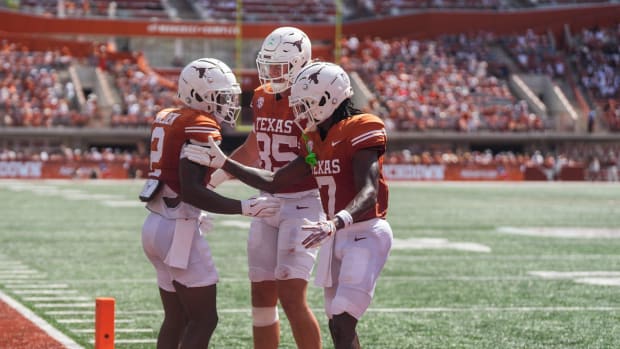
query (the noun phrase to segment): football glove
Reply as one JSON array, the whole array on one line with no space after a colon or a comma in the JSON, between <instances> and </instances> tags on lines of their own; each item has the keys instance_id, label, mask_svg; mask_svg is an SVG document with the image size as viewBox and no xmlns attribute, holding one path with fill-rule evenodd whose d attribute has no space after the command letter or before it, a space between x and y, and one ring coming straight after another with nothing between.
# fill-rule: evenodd
<instances>
[{"instance_id":1,"label":"football glove","mask_svg":"<svg viewBox=\"0 0 620 349\"><path fill-rule=\"evenodd\" d=\"M332 220L314 222L304 218L304 223L301 227L302 231L311 233L301 242L305 248L312 248L320 246L328 238L336 232L336 226Z\"/></svg>"},{"instance_id":2,"label":"football glove","mask_svg":"<svg viewBox=\"0 0 620 349\"><path fill-rule=\"evenodd\" d=\"M210 135L208 138L208 143L206 146L202 146L193 144L187 144L184 148L184 153L188 159L192 161L208 167L215 168L221 168L227 159L226 155L224 154L216 143Z\"/></svg>"},{"instance_id":3,"label":"football glove","mask_svg":"<svg viewBox=\"0 0 620 349\"><path fill-rule=\"evenodd\" d=\"M269 217L274 215L279 212L280 206L280 202L277 198L269 196L260 196L256 197L253 197L246 200L241 200L242 214L246 216L257 217Z\"/></svg>"}]
</instances>

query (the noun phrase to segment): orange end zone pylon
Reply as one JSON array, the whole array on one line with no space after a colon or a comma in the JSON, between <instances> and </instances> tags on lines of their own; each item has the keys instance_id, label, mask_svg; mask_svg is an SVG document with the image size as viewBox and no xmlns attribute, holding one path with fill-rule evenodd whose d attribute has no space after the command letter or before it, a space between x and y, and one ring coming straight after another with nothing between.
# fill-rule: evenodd
<instances>
[{"instance_id":1,"label":"orange end zone pylon","mask_svg":"<svg viewBox=\"0 0 620 349\"><path fill-rule=\"evenodd\" d=\"M96 300L95 327L95 349L114 349L114 339L115 335L114 331L115 327L115 298L99 297Z\"/></svg>"}]
</instances>

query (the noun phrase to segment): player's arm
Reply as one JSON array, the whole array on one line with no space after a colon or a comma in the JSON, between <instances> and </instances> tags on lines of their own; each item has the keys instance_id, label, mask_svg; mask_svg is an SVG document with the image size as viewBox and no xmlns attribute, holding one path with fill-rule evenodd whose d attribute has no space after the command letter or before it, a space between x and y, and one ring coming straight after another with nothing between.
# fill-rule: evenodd
<instances>
[{"instance_id":1,"label":"player's arm","mask_svg":"<svg viewBox=\"0 0 620 349\"><path fill-rule=\"evenodd\" d=\"M279 209L279 202L276 198L263 196L261 197L255 197L245 200L238 200L225 197L207 188L203 184L203 180L206 174L207 168L191 161L186 158L181 158L179 165L179 171L181 190L181 199L185 202L206 211L223 214L242 214L246 216L265 217L271 216L277 213Z\"/></svg>"},{"instance_id":2,"label":"player's arm","mask_svg":"<svg viewBox=\"0 0 620 349\"><path fill-rule=\"evenodd\" d=\"M283 167L274 172L269 171L247 166L229 158L224 163L222 169L235 177L239 180L253 187L266 192L273 193L284 187L295 184L311 174L311 168L305 161L303 157L299 156Z\"/></svg>"},{"instance_id":3,"label":"player's arm","mask_svg":"<svg viewBox=\"0 0 620 349\"><path fill-rule=\"evenodd\" d=\"M354 182L357 193L356 195L347 206L345 210L349 212L353 219L353 222L357 222L359 217L361 217L370 210L374 209L377 201L379 184L379 164L380 150L376 148L367 148L357 151L353 156L353 166ZM339 229L343 227L343 222L339 219L336 227Z\"/></svg>"},{"instance_id":4,"label":"player's arm","mask_svg":"<svg viewBox=\"0 0 620 349\"><path fill-rule=\"evenodd\" d=\"M252 130L248 135L242 145L241 145L231 153L230 158L231 158L245 165L256 167L259 162L258 148L257 146L256 135ZM217 169L212 173L210 182L208 184L209 189L214 189L222 183L234 177L222 169Z\"/></svg>"},{"instance_id":5,"label":"player's arm","mask_svg":"<svg viewBox=\"0 0 620 349\"><path fill-rule=\"evenodd\" d=\"M243 144L242 144L230 154L229 158L234 160L244 165L255 167L259 162L258 147L256 137L256 133L253 131L251 131L246 138Z\"/></svg>"},{"instance_id":6,"label":"player's arm","mask_svg":"<svg viewBox=\"0 0 620 349\"><path fill-rule=\"evenodd\" d=\"M209 137L208 144L203 146L192 144L187 145L184 150L189 160L213 168L221 168L233 176L245 183L260 190L272 193L277 191L282 188L296 183L300 181L311 174L311 169L303 157L298 157L274 173L274 172L264 170L244 165L234 160L229 159L221 150L212 137Z\"/></svg>"},{"instance_id":7,"label":"player's arm","mask_svg":"<svg viewBox=\"0 0 620 349\"><path fill-rule=\"evenodd\" d=\"M239 200L232 199L222 196L215 192L206 188L203 182L208 168L195 163L185 158L181 158L179 165L179 172L182 200L194 206L206 211L223 214L237 214L241 213L241 205Z\"/></svg>"}]
</instances>

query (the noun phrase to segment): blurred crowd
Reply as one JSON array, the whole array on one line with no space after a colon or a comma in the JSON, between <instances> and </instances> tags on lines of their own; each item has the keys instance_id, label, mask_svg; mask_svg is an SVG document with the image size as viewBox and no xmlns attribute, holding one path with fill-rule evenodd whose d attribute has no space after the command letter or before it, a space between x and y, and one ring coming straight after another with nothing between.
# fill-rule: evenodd
<instances>
[{"instance_id":1,"label":"blurred crowd","mask_svg":"<svg viewBox=\"0 0 620 349\"><path fill-rule=\"evenodd\" d=\"M481 33L476 35L445 36L435 40L394 39L390 40L366 37L361 40L354 36L347 38L343 46L343 66L350 71L356 71L369 84L377 99L371 103L369 110L380 115L387 115L386 122L390 130L408 131L445 130L467 132L482 130L502 132L522 132L541 131L546 128L545 120L531 111L525 101L517 99L508 88L506 67L494 58L488 44L496 40L492 34Z\"/></svg>"},{"instance_id":2,"label":"blurred crowd","mask_svg":"<svg viewBox=\"0 0 620 349\"><path fill-rule=\"evenodd\" d=\"M68 69L72 61L70 54L61 50L38 52L32 52L26 47L3 41L0 44L0 126L8 127L17 126L45 127L58 126L82 126L86 124L85 116L78 112L76 105L76 92L75 87L69 76Z\"/></svg>"}]
</instances>

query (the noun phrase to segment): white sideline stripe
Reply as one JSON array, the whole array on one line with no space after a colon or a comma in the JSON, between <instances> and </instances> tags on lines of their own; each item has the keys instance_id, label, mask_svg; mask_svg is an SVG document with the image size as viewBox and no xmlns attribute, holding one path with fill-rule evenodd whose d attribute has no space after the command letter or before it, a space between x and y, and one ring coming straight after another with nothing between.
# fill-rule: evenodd
<instances>
[{"instance_id":1,"label":"white sideline stripe","mask_svg":"<svg viewBox=\"0 0 620 349\"><path fill-rule=\"evenodd\" d=\"M115 329L114 332L117 333L150 333L154 332L153 329L147 328L142 328L134 329L128 328L124 328L122 329ZM94 333L96 329L92 329L88 328L90 329L70 329L70 331L77 333Z\"/></svg>"},{"instance_id":2,"label":"white sideline stripe","mask_svg":"<svg viewBox=\"0 0 620 349\"><path fill-rule=\"evenodd\" d=\"M34 302L49 302L47 301L54 302L58 302L73 301L71 302L80 301L87 301L91 299L88 297L82 296L78 296L76 297L25 297L21 298L25 301Z\"/></svg>"},{"instance_id":3,"label":"white sideline stripe","mask_svg":"<svg viewBox=\"0 0 620 349\"><path fill-rule=\"evenodd\" d=\"M36 303L33 305L37 308L94 308L95 305L93 301L88 303Z\"/></svg>"},{"instance_id":4,"label":"white sideline stripe","mask_svg":"<svg viewBox=\"0 0 620 349\"><path fill-rule=\"evenodd\" d=\"M69 324L92 323L94 323L96 319L58 319L60 320L55 320L60 323ZM130 323L135 321L131 319L130 319L115 319L115 324L122 323Z\"/></svg>"},{"instance_id":5,"label":"white sideline stripe","mask_svg":"<svg viewBox=\"0 0 620 349\"><path fill-rule=\"evenodd\" d=\"M71 290L73 289L65 290L35 290L30 289L26 290L15 290L14 292L15 294L24 295L30 294L35 295L41 294L50 295L56 294L58 295L73 294L77 293L77 290Z\"/></svg>"},{"instance_id":6,"label":"white sideline stripe","mask_svg":"<svg viewBox=\"0 0 620 349\"><path fill-rule=\"evenodd\" d=\"M62 344L68 349L82 349L84 348L53 327L44 320L0 290L0 300L6 303L15 310L42 330L51 337Z\"/></svg>"},{"instance_id":7,"label":"white sideline stripe","mask_svg":"<svg viewBox=\"0 0 620 349\"><path fill-rule=\"evenodd\" d=\"M115 344L145 344L156 343L157 339L115 339ZM90 341L89 339L89 343L93 344L95 339L91 339Z\"/></svg>"}]
</instances>

